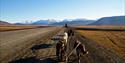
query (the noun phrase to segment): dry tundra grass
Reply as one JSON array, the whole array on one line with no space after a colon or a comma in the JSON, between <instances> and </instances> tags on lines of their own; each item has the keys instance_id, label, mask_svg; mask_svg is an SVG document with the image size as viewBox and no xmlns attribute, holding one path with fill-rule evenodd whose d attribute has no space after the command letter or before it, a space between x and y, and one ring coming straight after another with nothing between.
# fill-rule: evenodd
<instances>
[{"instance_id":1,"label":"dry tundra grass","mask_svg":"<svg viewBox=\"0 0 125 63\"><path fill-rule=\"evenodd\" d=\"M0 31L6 31L19 30L30 29L39 28L50 27L48 26L37 26L33 25L35 26L27 25L23 26L17 25L9 25L11 26L7 25L9 26L5 25L0 25Z\"/></svg>"},{"instance_id":2,"label":"dry tundra grass","mask_svg":"<svg viewBox=\"0 0 125 63\"><path fill-rule=\"evenodd\" d=\"M77 26L74 28L90 28L103 29L116 29L125 30L125 26Z\"/></svg>"},{"instance_id":3,"label":"dry tundra grass","mask_svg":"<svg viewBox=\"0 0 125 63\"><path fill-rule=\"evenodd\" d=\"M96 43L105 48L111 51L116 53L117 55L125 60L125 31L113 31L99 30L88 30L90 29L86 30L82 29L83 30L77 30L77 32L78 32L82 35ZM101 28L107 29L105 28L110 29L120 29L125 30L125 26L103 26L99 27L95 26L94 27L90 26L86 28L94 28L103 29ZM84 28L87 26L80 26L80 28Z\"/></svg>"}]
</instances>

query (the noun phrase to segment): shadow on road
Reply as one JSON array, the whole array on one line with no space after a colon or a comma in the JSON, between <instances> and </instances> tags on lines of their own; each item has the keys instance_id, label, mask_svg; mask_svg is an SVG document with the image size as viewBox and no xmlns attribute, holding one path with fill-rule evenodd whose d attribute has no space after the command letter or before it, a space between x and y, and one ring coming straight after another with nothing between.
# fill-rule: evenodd
<instances>
[{"instance_id":1,"label":"shadow on road","mask_svg":"<svg viewBox=\"0 0 125 63\"><path fill-rule=\"evenodd\" d=\"M42 62L39 63L58 63L58 61L51 58L47 58L40 61Z\"/></svg>"},{"instance_id":2,"label":"shadow on road","mask_svg":"<svg viewBox=\"0 0 125 63\"><path fill-rule=\"evenodd\" d=\"M40 61L40 60L34 57L30 57L30 58L21 59L17 60L14 60L8 63L39 63Z\"/></svg>"},{"instance_id":3,"label":"shadow on road","mask_svg":"<svg viewBox=\"0 0 125 63\"><path fill-rule=\"evenodd\" d=\"M57 61L52 58L46 58L41 60L36 58L37 57L32 57L23 59L15 60L14 60L8 63L59 63Z\"/></svg>"},{"instance_id":4,"label":"shadow on road","mask_svg":"<svg viewBox=\"0 0 125 63\"><path fill-rule=\"evenodd\" d=\"M35 46L31 47L31 50L36 50L40 49L49 48L53 45L50 44L42 44L38 45L33 45Z\"/></svg>"}]
</instances>

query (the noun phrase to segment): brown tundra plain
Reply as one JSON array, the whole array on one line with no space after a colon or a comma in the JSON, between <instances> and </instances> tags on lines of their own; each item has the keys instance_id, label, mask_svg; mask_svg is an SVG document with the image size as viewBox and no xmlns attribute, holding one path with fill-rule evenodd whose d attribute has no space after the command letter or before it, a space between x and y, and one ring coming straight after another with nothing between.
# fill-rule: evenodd
<instances>
[{"instance_id":1,"label":"brown tundra plain","mask_svg":"<svg viewBox=\"0 0 125 63\"><path fill-rule=\"evenodd\" d=\"M93 55L93 59L92 62L98 63L124 63L125 59L125 26L77 26L79 27L74 27L78 33L88 40L90 41L88 41L82 42L89 48L87 49L91 51L90 54ZM123 62L122 61L123 59Z\"/></svg>"}]
</instances>

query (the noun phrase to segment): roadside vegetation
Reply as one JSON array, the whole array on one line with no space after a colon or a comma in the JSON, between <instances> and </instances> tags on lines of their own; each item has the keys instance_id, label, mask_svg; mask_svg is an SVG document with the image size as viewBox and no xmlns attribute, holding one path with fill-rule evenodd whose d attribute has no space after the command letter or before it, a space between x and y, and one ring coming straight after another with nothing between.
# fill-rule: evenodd
<instances>
[{"instance_id":1,"label":"roadside vegetation","mask_svg":"<svg viewBox=\"0 0 125 63\"><path fill-rule=\"evenodd\" d=\"M78 32L85 37L91 40L97 44L105 48L106 49L115 53L120 57L124 59L125 59L125 33L124 29L125 31L125 26L87 26L89 27L86 26L81 26L76 28L84 28L82 29L77 29L77 33ZM93 30L92 28L98 28L98 30ZM113 31L112 29L113 29L118 30L120 31L118 31ZM89 28L90 29L86 29L84 30L85 27ZM100 29L105 29L105 30L99 30ZM108 29L110 29L112 30L107 30ZM121 30L123 31L121 31L119 30Z\"/></svg>"},{"instance_id":2,"label":"roadside vegetation","mask_svg":"<svg viewBox=\"0 0 125 63\"><path fill-rule=\"evenodd\" d=\"M19 25L8 25L10 26L4 25L0 25L0 31L6 31L19 30L30 29L39 28L50 27L48 26L37 26L33 25L35 26L27 25L23 26Z\"/></svg>"}]
</instances>

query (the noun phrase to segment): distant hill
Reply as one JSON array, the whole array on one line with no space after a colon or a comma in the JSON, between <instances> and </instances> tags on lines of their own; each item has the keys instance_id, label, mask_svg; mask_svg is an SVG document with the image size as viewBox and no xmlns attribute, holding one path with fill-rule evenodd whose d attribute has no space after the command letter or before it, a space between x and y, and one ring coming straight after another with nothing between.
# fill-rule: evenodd
<instances>
[{"instance_id":1,"label":"distant hill","mask_svg":"<svg viewBox=\"0 0 125 63\"><path fill-rule=\"evenodd\" d=\"M48 25L54 22L56 22L56 20L51 20L47 19L49 20L41 20L35 21L32 23L30 24L35 25Z\"/></svg>"},{"instance_id":2,"label":"distant hill","mask_svg":"<svg viewBox=\"0 0 125 63\"><path fill-rule=\"evenodd\" d=\"M0 25L11 25L13 24L3 21L0 20Z\"/></svg>"},{"instance_id":3,"label":"distant hill","mask_svg":"<svg viewBox=\"0 0 125 63\"><path fill-rule=\"evenodd\" d=\"M56 25L60 26L66 24L67 23L69 25L74 25L72 26L77 25L85 25L95 22L94 20L90 20L80 19L77 19L73 20L64 20L60 22L56 22L49 25Z\"/></svg>"},{"instance_id":4,"label":"distant hill","mask_svg":"<svg viewBox=\"0 0 125 63\"><path fill-rule=\"evenodd\" d=\"M88 25L125 25L125 16L114 16L112 17L105 17L101 18L95 22Z\"/></svg>"},{"instance_id":5,"label":"distant hill","mask_svg":"<svg viewBox=\"0 0 125 63\"><path fill-rule=\"evenodd\" d=\"M14 25L25 25L27 24L21 23L14 23Z\"/></svg>"},{"instance_id":6,"label":"distant hill","mask_svg":"<svg viewBox=\"0 0 125 63\"><path fill-rule=\"evenodd\" d=\"M48 20L40 20L33 22L32 25L48 25L49 24Z\"/></svg>"}]
</instances>

